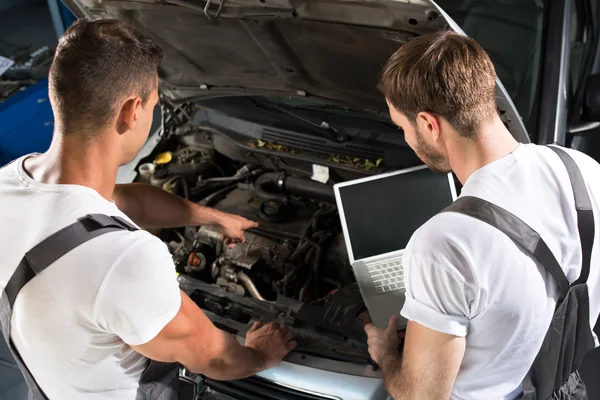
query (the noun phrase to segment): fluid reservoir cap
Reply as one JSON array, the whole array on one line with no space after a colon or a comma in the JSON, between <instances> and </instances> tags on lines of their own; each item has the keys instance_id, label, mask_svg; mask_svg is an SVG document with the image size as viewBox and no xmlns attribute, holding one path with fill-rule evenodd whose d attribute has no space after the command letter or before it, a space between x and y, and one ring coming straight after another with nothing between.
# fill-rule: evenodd
<instances>
[{"instance_id":1,"label":"fluid reservoir cap","mask_svg":"<svg viewBox=\"0 0 600 400\"><path fill-rule=\"evenodd\" d=\"M280 201L276 200L268 200L261 204L259 215L264 219L274 221L281 220L285 218L287 213L286 214L287 209L286 204Z\"/></svg>"},{"instance_id":2,"label":"fluid reservoir cap","mask_svg":"<svg viewBox=\"0 0 600 400\"><path fill-rule=\"evenodd\" d=\"M283 205L280 202L271 200L272 201L268 201L263 204L263 212L267 215L276 215L280 213Z\"/></svg>"},{"instance_id":3,"label":"fluid reservoir cap","mask_svg":"<svg viewBox=\"0 0 600 400\"><path fill-rule=\"evenodd\" d=\"M154 161L157 165L162 165L170 163L172 160L173 156L172 152L164 152L157 155Z\"/></svg>"}]
</instances>

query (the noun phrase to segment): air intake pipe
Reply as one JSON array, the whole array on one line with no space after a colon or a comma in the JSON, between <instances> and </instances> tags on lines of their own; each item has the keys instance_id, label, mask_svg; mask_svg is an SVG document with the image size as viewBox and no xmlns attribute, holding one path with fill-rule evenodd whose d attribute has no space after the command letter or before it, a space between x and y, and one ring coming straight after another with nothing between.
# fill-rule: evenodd
<instances>
[{"instance_id":1,"label":"air intake pipe","mask_svg":"<svg viewBox=\"0 0 600 400\"><path fill-rule=\"evenodd\" d=\"M333 186L305 179L288 176L284 173L270 172L262 175L255 181L256 191L257 195L265 199L272 200L277 200L287 202L289 194L311 198L330 203L335 203L335 198Z\"/></svg>"}]
</instances>

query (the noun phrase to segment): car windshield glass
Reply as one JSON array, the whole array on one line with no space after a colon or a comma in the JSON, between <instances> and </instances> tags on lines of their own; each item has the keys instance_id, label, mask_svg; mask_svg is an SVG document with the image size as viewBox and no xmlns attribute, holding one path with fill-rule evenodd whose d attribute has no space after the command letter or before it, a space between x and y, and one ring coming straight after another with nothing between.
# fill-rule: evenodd
<instances>
[{"instance_id":1,"label":"car windshield glass","mask_svg":"<svg viewBox=\"0 0 600 400\"><path fill-rule=\"evenodd\" d=\"M497 74L510 96L523 120L529 133L535 132L537 120L537 106L542 64L542 51L544 44L544 23L549 0L438 0L437 2L464 31L469 36L477 40L489 55L495 67Z\"/></svg>"}]
</instances>

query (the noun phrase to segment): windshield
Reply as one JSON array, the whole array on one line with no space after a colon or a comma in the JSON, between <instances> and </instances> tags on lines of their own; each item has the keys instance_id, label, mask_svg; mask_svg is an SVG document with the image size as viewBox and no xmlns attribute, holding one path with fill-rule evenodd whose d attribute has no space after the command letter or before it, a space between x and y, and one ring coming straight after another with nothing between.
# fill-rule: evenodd
<instances>
[{"instance_id":1,"label":"windshield","mask_svg":"<svg viewBox=\"0 0 600 400\"><path fill-rule=\"evenodd\" d=\"M535 132L537 120L536 106L538 101L542 54L545 15L549 0L437 0L437 4L444 9L457 24L462 27L466 34L476 40L486 50L495 66L496 72L514 103L529 133Z\"/></svg>"}]
</instances>

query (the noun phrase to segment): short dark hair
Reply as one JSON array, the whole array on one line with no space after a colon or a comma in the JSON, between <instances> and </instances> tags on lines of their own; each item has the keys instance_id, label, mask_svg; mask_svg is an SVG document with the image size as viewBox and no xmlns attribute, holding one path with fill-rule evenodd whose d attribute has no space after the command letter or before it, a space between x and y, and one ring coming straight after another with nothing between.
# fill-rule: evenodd
<instances>
[{"instance_id":1,"label":"short dark hair","mask_svg":"<svg viewBox=\"0 0 600 400\"><path fill-rule=\"evenodd\" d=\"M105 19L92 21L85 19L80 19L73 24L60 39L56 51L49 73L49 89L55 115L56 123L61 125L65 132L78 132L106 126L118 111L119 102L132 95L139 95L145 106L156 85L157 67L163 56L162 49L133 26L118 20Z\"/></svg>"},{"instance_id":2,"label":"short dark hair","mask_svg":"<svg viewBox=\"0 0 600 400\"><path fill-rule=\"evenodd\" d=\"M391 104L399 111L405 114L410 121L415 125L418 113L424 111L435 113L448 120L462 136L472 138L479 133L481 123L492 118L493 114L497 112L495 97L496 75L494 67L488 55L476 41L452 31L441 31L415 38L402 46L386 63L381 74L378 87Z\"/></svg>"}]
</instances>

